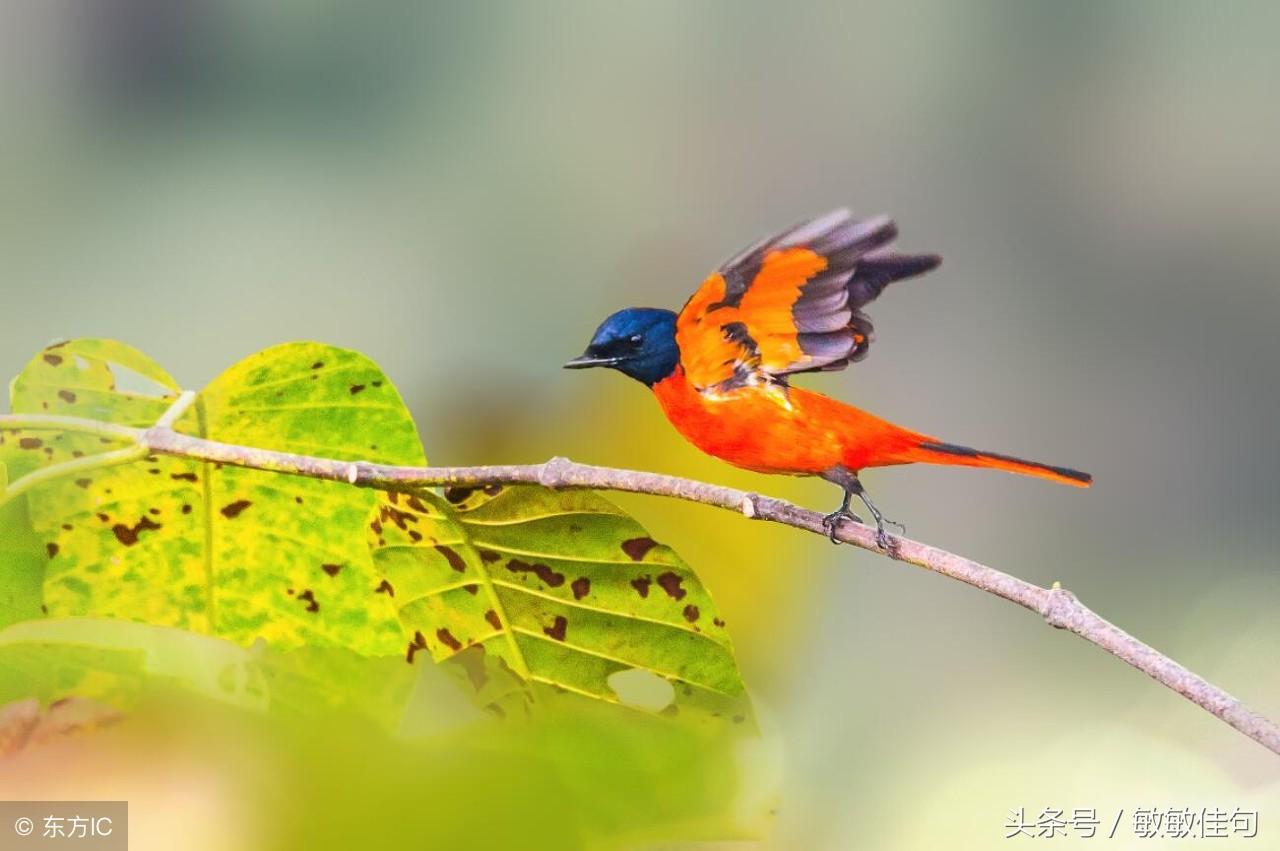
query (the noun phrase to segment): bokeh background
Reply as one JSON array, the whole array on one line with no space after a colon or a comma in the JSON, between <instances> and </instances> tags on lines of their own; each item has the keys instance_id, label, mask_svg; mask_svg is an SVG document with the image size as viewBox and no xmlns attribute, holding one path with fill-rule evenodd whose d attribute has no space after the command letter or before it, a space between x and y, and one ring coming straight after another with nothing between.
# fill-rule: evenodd
<instances>
[{"instance_id":1,"label":"bokeh background","mask_svg":"<svg viewBox=\"0 0 1280 851\"><path fill-rule=\"evenodd\" d=\"M880 504L915 536L1045 585L1059 579L1100 613L1271 715L1280 717L1280 575L1274 541L1280 497L1277 223L1280 219L1280 8L1272 4L935 2L870 4L249 2L245 0L64 0L4 4L0 24L0 366L10 376L52 338L111 335L141 347L193 388L244 356L281 340L314 339L366 351L394 378L416 415L431 460L459 464L537 461L552 455L724 481L829 509L838 497L830 486L744 474L700 456L673 433L644 389L613 374L562 372L606 313L628 304L678 307L716 262L762 234L839 205L898 218L904 249L941 252L942 270L892 289L872 310L879 338L865 363L805 383L946 439L1090 470L1098 483L1088 492L988 472L917 468L872 472L864 478ZM620 500L699 570L723 609L780 765L781 800L768 848L990 848L1002 844L1009 809L1097 808L1103 821L1125 811L1113 848L1152 847L1125 829L1135 807L1261 809L1260 836L1245 847L1280 848L1276 757L1116 660L1007 603L875 556L693 506ZM195 823L216 817L197 783L182 800Z\"/></svg>"}]
</instances>

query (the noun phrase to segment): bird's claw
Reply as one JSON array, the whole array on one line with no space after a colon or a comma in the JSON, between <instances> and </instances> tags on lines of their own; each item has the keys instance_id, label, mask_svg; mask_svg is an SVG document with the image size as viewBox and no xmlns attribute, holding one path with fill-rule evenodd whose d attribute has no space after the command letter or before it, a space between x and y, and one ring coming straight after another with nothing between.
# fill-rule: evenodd
<instances>
[{"instance_id":1,"label":"bird's claw","mask_svg":"<svg viewBox=\"0 0 1280 851\"><path fill-rule=\"evenodd\" d=\"M823 521L823 525L832 544L838 545L842 542L835 537L836 532L842 519L849 519L856 523L863 523L862 519L857 515L846 509L840 509L824 516Z\"/></svg>"}]
</instances>

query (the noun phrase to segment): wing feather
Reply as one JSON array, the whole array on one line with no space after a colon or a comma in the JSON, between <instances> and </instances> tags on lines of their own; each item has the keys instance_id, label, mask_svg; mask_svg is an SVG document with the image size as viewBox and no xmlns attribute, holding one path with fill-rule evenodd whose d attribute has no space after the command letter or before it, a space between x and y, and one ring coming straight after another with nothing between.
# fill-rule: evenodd
<instances>
[{"instance_id":1,"label":"wing feather","mask_svg":"<svg viewBox=\"0 0 1280 851\"><path fill-rule=\"evenodd\" d=\"M713 392L753 383L784 383L788 373L840 369L865 357L873 337L873 325L860 308L876 298L890 282L930 271L941 261L936 255L898 255L886 250L897 236L896 224L886 215L857 220L842 208L756 242L724 262L691 297L677 319L677 339L686 376L700 389Z\"/></svg>"}]
</instances>

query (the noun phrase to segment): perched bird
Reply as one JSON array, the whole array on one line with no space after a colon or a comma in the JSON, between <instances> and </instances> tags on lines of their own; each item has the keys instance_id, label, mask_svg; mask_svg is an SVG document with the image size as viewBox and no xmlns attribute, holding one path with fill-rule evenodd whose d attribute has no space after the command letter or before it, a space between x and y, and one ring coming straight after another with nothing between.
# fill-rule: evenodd
<instances>
[{"instance_id":1,"label":"perched bird","mask_svg":"<svg viewBox=\"0 0 1280 851\"><path fill-rule=\"evenodd\" d=\"M864 468L911 463L925 463L995 468L1085 487L1093 480L1087 473L958 445L899 426L831 398L788 384L789 374L842 369L866 356L873 339L872 323L861 310L892 282L926 273L940 265L939 256L897 254L888 249L897 234L895 223L885 216L856 220L843 208L757 242L729 259L707 278L678 314L665 309L629 308L613 313L599 326L583 355L565 364L566 368L608 367L650 386L668 420L694 446L735 466L764 473L822 477L844 489L841 507L824 518L832 542L841 519L861 520L850 511L851 496L858 495L876 522L880 547L888 548L887 520L866 494L857 474Z\"/></svg>"}]
</instances>

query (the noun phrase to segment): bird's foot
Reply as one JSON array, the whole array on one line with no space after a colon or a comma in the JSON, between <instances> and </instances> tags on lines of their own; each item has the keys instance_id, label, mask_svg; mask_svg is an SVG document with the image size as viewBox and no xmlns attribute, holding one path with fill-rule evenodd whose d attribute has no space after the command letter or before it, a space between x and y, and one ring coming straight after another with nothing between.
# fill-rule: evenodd
<instances>
[{"instance_id":1,"label":"bird's foot","mask_svg":"<svg viewBox=\"0 0 1280 851\"><path fill-rule=\"evenodd\" d=\"M894 526L901 534L905 534L906 528L904 524L887 518L863 492L860 496L875 521L877 531L876 541L879 548L886 551L892 551L892 540L886 530L886 526Z\"/></svg>"},{"instance_id":2,"label":"bird's foot","mask_svg":"<svg viewBox=\"0 0 1280 851\"><path fill-rule=\"evenodd\" d=\"M877 544L880 549L888 551L892 549L892 539L886 530L886 526L890 526L895 527L900 535L906 534L906 528L904 524L887 518L878 512L876 512L874 517L877 529L876 540Z\"/></svg>"},{"instance_id":3,"label":"bird's foot","mask_svg":"<svg viewBox=\"0 0 1280 851\"><path fill-rule=\"evenodd\" d=\"M837 545L841 543L835 536L841 520L848 519L857 523L863 523L862 519L857 515L843 507L823 517L823 525L832 544Z\"/></svg>"}]
</instances>

